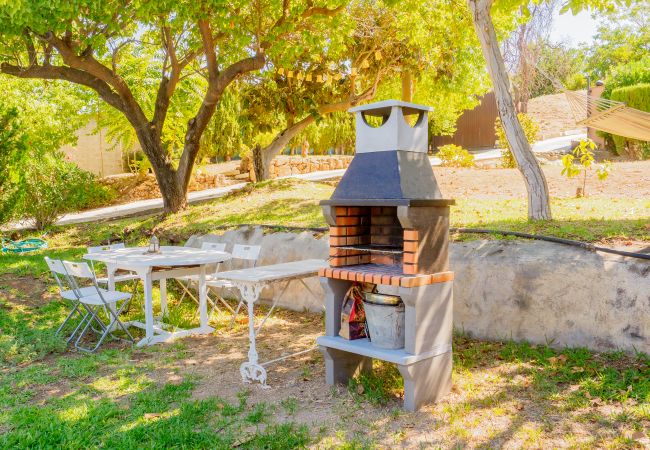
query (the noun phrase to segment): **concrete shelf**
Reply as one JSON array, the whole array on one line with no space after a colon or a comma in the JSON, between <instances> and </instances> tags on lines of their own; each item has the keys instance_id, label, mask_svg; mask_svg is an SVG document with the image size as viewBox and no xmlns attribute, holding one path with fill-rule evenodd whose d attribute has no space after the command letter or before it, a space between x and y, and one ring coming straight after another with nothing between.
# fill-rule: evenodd
<instances>
[{"instance_id":1,"label":"concrete shelf","mask_svg":"<svg viewBox=\"0 0 650 450\"><path fill-rule=\"evenodd\" d=\"M381 360L399 365L408 366L423 360L437 356L447 352L451 351L451 345L447 344L439 345L426 352L415 355L408 353L403 349L384 349L373 346L371 342L367 338L354 340L348 340L338 336L322 336L316 339L317 345L324 347L331 348L375 359Z\"/></svg>"}]
</instances>

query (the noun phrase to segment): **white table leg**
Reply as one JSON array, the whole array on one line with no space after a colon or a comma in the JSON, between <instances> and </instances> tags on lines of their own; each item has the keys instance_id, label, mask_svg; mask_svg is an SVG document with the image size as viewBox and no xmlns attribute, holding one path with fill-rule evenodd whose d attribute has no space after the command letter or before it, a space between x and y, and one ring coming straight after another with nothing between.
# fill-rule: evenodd
<instances>
[{"instance_id":1,"label":"white table leg","mask_svg":"<svg viewBox=\"0 0 650 450\"><path fill-rule=\"evenodd\" d=\"M249 318L249 344L248 361L243 363L240 367L240 373L244 382L259 381L262 385L266 387L266 382L267 374L265 369L258 362L258 354L256 350L256 335L254 321L254 305L260 295L263 288L263 284L257 283L236 283L243 299L247 302Z\"/></svg>"},{"instance_id":2,"label":"white table leg","mask_svg":"<svg viewBox=\"0 0 650 450\"><path fill-rule=\"evenodd\" d=\"M154 318L153 313L152 284L152 279L151 272L146 272L142 277L144 288L145 321L145 328L146 336L138 344L138 346L146 345L150 343L154 337Z\"/></svg>"},{"instance_id":3,"label":"white table leg","mask_svg":"<svg viewBox=\"0 0 650 450\"><path fill-rule=\"evenodd\" d=\"M161 320L163 320L167 311L167 283L165 278L161 278L159 282L160 295L161 315Z\"/></svg>"},{"instance_id":4,"label":"white table leg","mask_svg":"<svg viewBox=\"0 0 650 450\"><path fill-rule=\"evenodd\" d=\"M115 280L115 274L118 269L115 265L106 263L108 282L107 289L110 291L115 291L116 287ZM109 308L116 314L117 312L116 305L113 303L108 305L108 309ZM116 330L120 327L116 325L118 324L112 322L112 316L111 321L112 325L110 325L112 331Z\"/></svg>"},{"instance_id":5,"label":"white table leg","mask_svg":"<svg viewBox=\"0 0 650 450\"><path fill-rule=\"evenodd\" d=\"M209 322L207 310L207 300L208 298L206 280L206 266L202 264L199 276L198 283L199 303L200 325L200 332L205 333L214 331L214 329L209 326Z\"/></svg>"}]
</instances>

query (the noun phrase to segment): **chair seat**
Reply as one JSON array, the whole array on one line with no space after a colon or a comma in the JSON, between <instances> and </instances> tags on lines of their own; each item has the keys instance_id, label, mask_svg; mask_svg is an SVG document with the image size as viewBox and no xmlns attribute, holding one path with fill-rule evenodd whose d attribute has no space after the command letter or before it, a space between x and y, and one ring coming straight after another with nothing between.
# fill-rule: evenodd
<instances>
[{"instance_id":1,"label":"chair seat","mask_svg":"<svg viewBox=\"0 0 650 450\"><path fill-rule=\"evenodd\" d=\"M114 276L114 281L117 283L141 279L140 278L137 274L124 274L122 275L118 275ZM97 277L96 280L98 284L108 284L109 280L108 277Z\"/></svg>"},{"instance_id":2,"label":"chair seat","mask_svg":"<svg viewBox=\"0 0 650 450\"><path fill-rule=\"evenodd\" d=\"M79 289L82 296L97 295L97 289L93 286L84 287ZM77 296L73 290L64 290L66 291L61 291L61 295L64 299L69 300L77 300Z\"/></svg>"},{"instance_id":3,"label":"chair seat","mask_svg":"<svg viewBox=\"0 0 650 450\"><path fill-rule=\"evenodd\" d=\"M235 287L233 283L229 280L227 280L219 279L215 277L216 278L207 279L205 284L209 287L220 288L225 289L229 288L233 288Z\"/></svg>"},{"instance_id":4,"label":"chair seat","mask_svg":"<svg viewBox=\"0 0 650 450\"><path fill-rule=\"evenodd\" d=\"M103 290L101 291L104 302L97 292L93 295L84 296L80 300L80 302L85 304L92 305L103 305L106 303L110 304L114 303L131 298L131 294L118 291L105 291Z\"/></svg>"}]
</instances>

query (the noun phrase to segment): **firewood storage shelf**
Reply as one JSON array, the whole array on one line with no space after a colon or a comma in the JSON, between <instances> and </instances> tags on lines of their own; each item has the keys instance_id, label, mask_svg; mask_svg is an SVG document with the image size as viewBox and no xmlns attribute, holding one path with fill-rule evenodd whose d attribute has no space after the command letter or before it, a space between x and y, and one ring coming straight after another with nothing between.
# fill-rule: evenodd
<instances>
[{"instance_id":1,"label":"firewood storage shelf","mask_svg":"<svg viewBox=\"0 0 650 450\"><path fill-rule=\"evenodd\" d=\"M372 369L372 360L377 359L396 365L404 380L404 409L415 412L424 404L437 401L451 390L452 349L452 291L453 281L445 279L438 282L414 287L380 286L380 291L401 297L405 305L405 347L401 349L385 349L374 346L369 339L348 340L339 336L341 324L341 311L343 299L354 281L327 277L320 277L321 285L325 293L326 323L325 335L317 338L316 342L324 355L326 372L326 383L331 384L341 383L345 384L358 373L369 373ZM444 278L453 278L453 273L449 272Z\"/></svg>"}]
</instances>

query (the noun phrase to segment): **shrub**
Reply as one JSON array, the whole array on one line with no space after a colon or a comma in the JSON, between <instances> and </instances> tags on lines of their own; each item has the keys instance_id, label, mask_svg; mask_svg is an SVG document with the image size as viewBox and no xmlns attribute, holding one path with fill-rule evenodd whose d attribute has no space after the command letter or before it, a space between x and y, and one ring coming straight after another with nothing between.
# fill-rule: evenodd
<instances>
[{"instance_id":1,"label":"shrub","mask_svg":"<svg viewBox=\"0 0 650 450\"><path fill-rule=\"evenodd\" d=\"M581 197L586 196L586 185L587 173L593 168L595 159L593 151L596 149L596 144L590 139L583 139L574 149L572 153L565 155L562 159L563 169L561 173L569 178L573 178L583 173L583 177L582 186L577 189L576 197ZM609 175L611 171L611 161L604 161L604 164L596 166L596 175L600 181L604 181ZM579 165L573 164L577 158Z\"/></svg>"},{"instance_id":2,"label":"shrub","mask_svg":"<svg viewBox=\"0 0 650 450\"><path fill-rule=\"evenodd\" d=\"M507 168L516 168L517 164L506 136L500 117L498 117L495 122L495 132L497 136L499 149L505 149L502 153L502 167ZM531 145L536 141L539 130L539 126L533 118L524 113L519 113L517 116L522 127L527 140Z\"/></svg>"},{"instance_id":3,"label":"shrub","mask_svg":"<svg viewBox=\"0 0 650 450\"><path fill-rule=\"evenodd\" d=\"M624 63L612 68L606 80L603 97L607 98L611 98L613 91L619 88L636 85L644 83L650 83L650 56L647 56L637 61Z\"/></svg>"},{"instance_id":4,"label":"shrub","mask_svg":"<svg viewBox=\"0 0 650 450\"><path fill-rule=\"evenodd\" d=\"M55 223L58 218L65 213L85 208L100 206L110 201L115 195L113 191L97 182L94 175L79 168L74 164L65 160L60 152L44 154L38 158L32 158L25 164L21 186L21 194L20 199L15 206L14 216L21 219L31 221L36 228L40 230Z\"/></svg>"},{"instance_id":5,"label":"shrub","mask_svg":"<svg viewBox=\"0 0 650 450\"><path fill-rule=\"evenodd\" d=\"M440 147L437 156L441 159L443 167L475 167L475 157L465 149L460 146L449 144Z\"/></svg>"},{"instance_id":6,"label":"shrub","mask_svg":"<svg viewBox=\"0 0 650 450\"><path fill-rule=\"evenodd\" d=\"M612 90L610 97L613 100L626 103L629 107L648 112L650 112L650 83L643 83L619 88ZM634 159L646 159L650 157L650 152L647 145L643 142L616 135L612 135L612 139L614 144L614 153L621 156L624 152ZM650 74L650 67L647 72Z\"/></svg>"}]
</instances>

